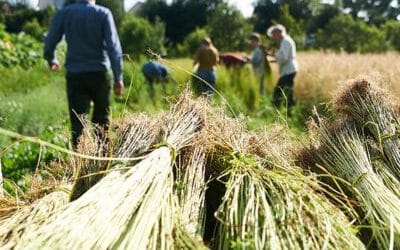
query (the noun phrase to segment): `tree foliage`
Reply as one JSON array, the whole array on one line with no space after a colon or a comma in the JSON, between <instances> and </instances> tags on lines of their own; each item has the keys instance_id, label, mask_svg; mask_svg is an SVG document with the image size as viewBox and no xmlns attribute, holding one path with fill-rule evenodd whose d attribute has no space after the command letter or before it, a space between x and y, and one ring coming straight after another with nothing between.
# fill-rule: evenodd
<instances>
[{"instance_id":1,"label":"tree foliage","mask_svg":"<svg viewBox=\"0 0 400 250\"><path fill-rule=\"evenodd\" d=\"M111 10L112 13L116 24L118 26L121 24L124 17L124 10L123 1L119 0L96 0L96 4L106 7Z\"/></svg>"},{"instance_id":2,"label":"tree foliage","mask_svg":"<svg viewBox=\"0 0 400 250\"><path fill-rule=\"evenodd\" d=\"M255 4L253 21L255 28L258 32L264 32L269 27L277 20L284 14L282 11L282 6L286 5L288 6L289 14L296 20L310 20L314 16L319 13L322 7L321 0L258 0Z\"/></svg>"},{"instance_id":3,"label":"tree foliage","mask_svg":"<svg viewBox=\"0 0 400 250\"><path fill-rule=\"evenodd\" d=\"M303 25L303 21L297 21L294 17L290 15L289 10L289 6L287 5L283 5L280 9L281 13L280 17L275 21L274 19L274 23L278 23L283 25L286 27L287 31L292 37L295 40L297 47L301 48L304 47L305 33L305 32L302 27Z\"/></svg>"},{"instance_id":4,"label":"tree foliage","mask_svg":"<svg viewBox=\"0 0 400 250\"><path fill-rule=\"evenodd\" d=\"M204 29L197 28L197 29L190 33L186 36L182 43L177 45L177 55L180 56L193 56L200 45L201 38L202 39L206 37L209 36L208 32Z\"/></svg>"},{"instance_id":5,"label":"tree foliage","mask_svg":"<svg viewBox=\"0 0 400 250\"><path fill-rule=\"evenodd\" d=\"M387 22L383 25L383 29L385 33L386 41L388 41L391 47L396 50L399 51L400 51L400 23L397 21L392 20Z\"/></svg>"},{"instance_id":6,"label":"tree foliage","mask_svg":"<svg viewBox=\"0 0 400 250\"><path fill-rule=\"evenodd\" d=\"M373 25L369 25L362 21L354 18L350 15L345 15L343 14L331 19L324 29L320 29L317 33L316 42L317 47L325 48L328 49L343 50L350 53L357 52L365 53L368 52L381 52L387 49L386 41L384 32L381 32L378 28Z\"/></svg>"},{"instance_id":7,"label":"tree foliage","mask_svg":"<svg viewBox=\"0 0 400 250\"><path fill-rule=\"evenodd\" d=\"M42 27L47 28L50 24L51 20L56 11L54 8L47 8L43 10L36 10L25 7L20 6L12 7L9 11L1 13L0 15L4 21L6 31L12 33L18 33L22 31L25 24L29 22L33 22L35 19Z\"/></svg>"},{"instance_id":8,"label":"tree foliage","mask_svg":"<svg viewBox=\"0 0 400 250\"><path fill-rule=\"evenodd\" d=\"M167 4L166 0L149 0L145 2L139 14L152 22L154 22L158 16L161 21L165 23L166 27L166 36L169 42L174 45L183 41L186 35L192 32L198 27L204 27L207 23L207 18L211 15L213 11L223 0L173 0L171 4Z\"/></svg>"},{"instance_id":9,"label":"tree foliage","mask_svg":"<svg viewBox=\"0 0 400 250\"><path fill-rule=\"evenodd\" d=\"M133 58L137 58L141 55L147 53L148 49L150 49L157 53L164 54L165 52L164 43L165 25L159 21L156 21L155 24L152 24L145 19L139 17L131 16L127 16L122 23L120 31L120 36L123 49L124 53L130 54Z\"/></svg>"},{"instance_id":10,"label":"tree foliage","mask_svg":"<svg viewBox=\"0 0 400 250\"><path fill-rule=\"evenodd\" d=\"M234 7L226 3L221 3L223 4L218 5L209 17L207 21L207 29L215 45L219 50L226 51L234 51L243 50L246 46L247 41L247 37L251 34L252 30L251 24L245 19L240 11Z\"/></svg>"},{"instance_id":11,"label":"tree foliage","mask_svg":"<svg viewBox=\"0 0 400 250\"><path fill-rule=\"evenodd\" d=\"M379 25L383 23L388 20L395 20L400 13L400 9L395 7L392 0L343 0L343 8L350 10L350 14L355 18L359 17L361 14L361 17L366 19L370 23Z\"/></svg>"}]
</instances>

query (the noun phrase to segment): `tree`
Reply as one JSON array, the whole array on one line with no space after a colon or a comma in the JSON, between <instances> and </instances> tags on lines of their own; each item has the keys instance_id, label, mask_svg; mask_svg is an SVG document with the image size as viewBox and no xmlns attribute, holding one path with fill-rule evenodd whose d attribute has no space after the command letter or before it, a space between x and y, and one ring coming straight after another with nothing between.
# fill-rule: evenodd
<instances>
[{"instance_id":1,"label":"tree","mask_svg":"<svg viewBox=\"0 0 400 250\"><path fill-rule=\"evenodd\" d=\"M118 27L121 23L124 17L124 10L123 1L121 0L97 0L96 3L109 9L110 9L113 15L116 24Z\"/></svg>"},{"instance_id":2,"label":"tree","mask_svg":"<svg viewBox=\"0 0 400 250\"><path fill-rule=\"evenodd\" d=\"M274 23L278 23L284 25L287 30L288 34L289 33L296 43L297 47L300 48L304 47L305 33L302 27L303 25L302 21L297 21L294 17L290 15L289 11L289 7L288 5L284 5L280 8L281 14L279 18L279 19L273 21Z\"/></svg>"},{"instance_id":3,"label":"tree","mask_svg":"<svg viewBox=\"0 0 400 250\"><path fill-rule=\"evenodd\" d=\"M194 55L197 49L199 48L201 39L205 38L205 37L209 36L208 32L204 29L197 28L197 29L190 33L186 36L182 43L177 45L178 55L181 56L190 56Z\"/></svg>"},{"instance_id":4,"label":"tree","mask_svg":"<svg viewBox=\"0 0 400 250\"><path fill-rule=\"evenodd\" d=\"M329 21L340 14L341 14L342 10L339 6L341 5L324 4L320 12L311 19L307 26L307 32L311 34L315 33L318 29L324 29L329 22Z\"/></svg>"},{"instance_id":5,"label":"tree","mask_svg":"<svg viewBox=\"0 0 400 250\"><path fill-rule=\"evenodd\" d=\"M296 20L304 20L302 21L310 20L314 15L318 14L322 7L320 0L258 0L255 5L253 21L255 28L258 32L265 32L266 29L272 25L274 20L278 20L282 14L282 6L287 5L289 10L289 14Z\"/></svg>"},{"instance_id":6,"label":"tree","mask_svg":"<svg viewBox=\"0 0 400 250\"><path fill-rule=\"evenodd\" d=\"M55 12L55 8L47 8L43 10L38 11L29 8L25 6L15 6L9 13L5 14L4 18L4 22L6 27L6 31L12 33L18 33L22 31L25 24L29 22L33 22L36 19L40 25L45 28L48 27Z\"/></svg>"},{"instance_id":7,"label":"tree","mask_svg":"<svg viewBox=\"0 0 400 250\"><path fill-rule=\"evenodd\" d=\"M159 21L156 21L154 25L149 22L145 19L133 16L127 16L122 23L121 27L120 32L121 41L124 53L130 54L134 58L138 59L141 55L146 54L148 49L151 49L155 52L161 54L165 54L164 41L165 25Z\"/></svg>"},{"instance_id":8,"label":"tree","mask_svg":"<svg viewBox=\"0 0 400 250\"><path fill-rule=\"evenodd\" d=\"M24 24L22 30L27 34L33 37L39 41L42 41L44 37L44 33L45 33L44 29L39 23L37 19L33 19L33 20Z\"/></svg>"},{"instance_id":9,"label":"tree","mask_svg":"<svg viewBox=\"0 0 400 250\"><path fill-rule=\"evenodd\" d=\"M355 19L350 15L341 14L341 15L335 17L327 24L325 28L318 31L316 37L316 46L321 48L332 49L338 51L343 50L349 53L358 52L364 53L369 52L382 52L388 49L387 48L385 40L385 33L377 28L373 25L369 25L359 19Z\"/></svg>"},{"instance_id":10,"label":"tree","mask_svg":"<svg viewBox=\"0 0 400 250\"><path fill-rule=\"evenodd\" d=\"M210 16L217 5L223 2L223 0L174 0L171 4L167 4L167 0L149 0L144 3L143 9L138 13L152 22L154 22L158 16L166 25L166 36L169 42L173 45L182 42L187 35L199 27L204 27L207 23L207 17Z\"/></svg>"},{"instance_id":11,"label":"tree","mask_svg":"<svg viewBox=\"0 0 400 250\"><path fill-rule=\"evenodd\" d=\"M363 18L370 23L379 25L383 23L390 18L395 20L400 13L400 9L394 5L392 0L343 0L343 7L349 10L351 15L355 18L359 17Z\"/></svg>"},{"instance_id":12,"label":"tree","mask_svg":"<svg viewBox=\"0 0 400 250\"><path fill-rule=\"evenodd\" d=\"M385 31L386 41L388 41L391 48L395 49L398 51L400 51L400 24L398 21L390 20L383 25L383 30Z\"/></svg>"},{"instance_id":13,"label":"tree","mask_svg":"<svg viewBox=\"0 0 400 250\"><path fill-rule=\"evenodd\" d=\"M215 9L209 17L207 21L207 30L211 37L214 43L218 49L228 51L232 51L243 50L246 45L247 39L252 31L252 27L243 16L239 10L232 6L226 3L222 3Z\"/></svg>"}]
</instances>

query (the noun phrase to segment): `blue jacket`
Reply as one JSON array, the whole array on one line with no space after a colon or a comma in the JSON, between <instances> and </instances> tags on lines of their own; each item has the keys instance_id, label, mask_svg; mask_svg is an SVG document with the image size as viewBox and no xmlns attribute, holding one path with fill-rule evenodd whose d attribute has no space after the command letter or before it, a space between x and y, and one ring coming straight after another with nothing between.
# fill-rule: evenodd
<instances>
[{"instance_id":1,"label":"blue jacket","mask_svg":"<svg viewBox=\"0 0 400 250\"><path fill-rule=\"evenodd\" d=\"M66 67L67 71L73 73L102 72L107 71L111 66L115 81L122 80L122 51L119 39L112 15L109 9L84 1L80 1L73 4L68 5L58 12L53 21L49 32L45 40L44 55L49 64L56 62L55 53L57 45L61 40L64 34L68 46L66 58Z\"/></svg>"},{"instance_id":2,"label":"blue jacket","mask_svg":"<svg viewBox=\"0 0 400 250\"><path fill-rule=\"evenodd\" d=\"M156 62L146 62L142 67L142 72L146 79L151 82L165 79L166 75L167 77L168 72L167 68L163 65Z\"/></svg>"}]
</instances>

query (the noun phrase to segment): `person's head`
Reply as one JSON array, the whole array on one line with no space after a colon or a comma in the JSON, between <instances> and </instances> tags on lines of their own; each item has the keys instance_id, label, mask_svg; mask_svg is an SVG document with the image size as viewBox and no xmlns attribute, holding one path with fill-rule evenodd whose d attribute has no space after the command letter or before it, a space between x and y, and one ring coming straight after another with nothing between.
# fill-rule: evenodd
<instances>
[{"instance_id":1,"label":"person's head","mask_svg":"<svg viewBox=\"0 0 400 250\"><path fill-rule=\"evenodd\" d=\"M279 24L272 26L267 30L267 35L275 41L279 42L283 39L286 34L286 29L283 25Z\"/></svg>"},{"instance_id":2,"label":"person's head","mask_svg":"<svg viewBox=\"0 0 400 250\"><path fill-rule=\"evenodd\" d=\"M259 34L258 33L254 33L250 35L249 39L250 45L254 48L258 47L261 43L261 38Z\"/></svg>"},{"instance_id":3,"label":"person's head","mask_svg":"<svg viewBox=\"0 0 400 250\"><path fill-rule=\"evenodd\" d=\"M206 47L210 47L212 44L212 42L210 38L208 37L206 37L201 40L201 45Z\"/></svg>"}]
</instances>

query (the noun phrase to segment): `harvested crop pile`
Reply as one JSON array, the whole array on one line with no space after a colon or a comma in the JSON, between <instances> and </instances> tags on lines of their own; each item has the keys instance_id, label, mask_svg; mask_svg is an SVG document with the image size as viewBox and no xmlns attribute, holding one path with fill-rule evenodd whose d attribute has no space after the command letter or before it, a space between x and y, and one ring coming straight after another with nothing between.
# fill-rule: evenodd
<instances>
[{"instance_id":1,"label":"harvested crop pile","mask_svg":"<svg viewBox=\"0 0 400 250\"><path fill-rule=\"evenodd\" d=\"M27 249L323 249L400 248L400 199L397 157L397 122L398 116L396 106L378 100L386 95L367 80L350 82L337 99L334 106L339 122L316 117L310 145L304 146L296 141L284 127L275 126L263 131L250 132L246 129L242 120L229 117L223 109L210 107L206 99L194 100L186 91L169 111L150 117L143 114L130 116L113 125L114 129L110 138L105 143L98 140L95 133L87 132L81 140L80 153L100 157L90 160L72 157L62 181L53 181L53 191L25 204L2 218L0 213L0 243L4 248ZM70 195L57 189L67 182L74 185ZM14 201L7 205L6 199L0 199L0 210L13 207ZM118 157L113 161L101 159L101 157Z\"/></svg>"},{"instance_id":2,"label":"harvested crop pile","mask_svg":"<svg viewBox=\"0 0 400 250\"><path fill-rule=\"evenodd\" d=\"M299 159L303 166L318 172L324 172L331 177L325 179L335 180L338 184L337 188L344 190L355 203L355 208L358 212L359 216L358 222L363 229L360 236L369 248L390 249L400 249L400 192L398 188L400 184L399 174L400 166L400 141L398 136L399 116L396 110L396 105L388 101L395 100L379 86L375 81L363 78L348 82L340 91L334 103L334 108L337 114L336 120L332 121L318 117L314 122L313 130L314 140L309 148L301 150Z\"/></svg>"}]
</instances>

